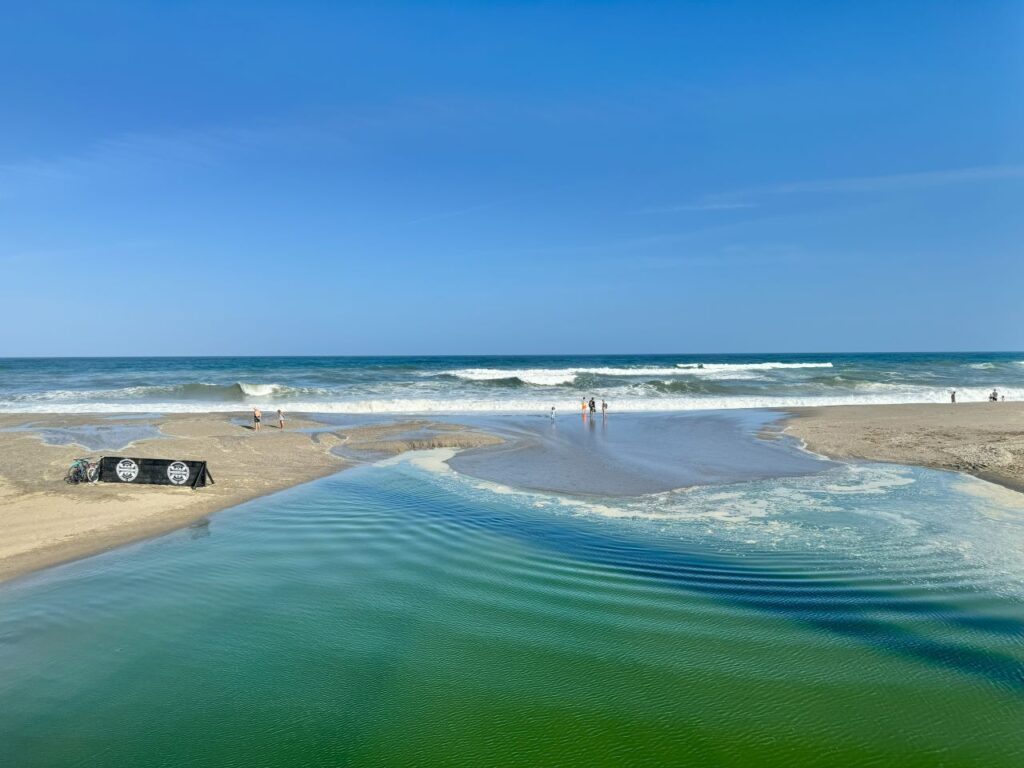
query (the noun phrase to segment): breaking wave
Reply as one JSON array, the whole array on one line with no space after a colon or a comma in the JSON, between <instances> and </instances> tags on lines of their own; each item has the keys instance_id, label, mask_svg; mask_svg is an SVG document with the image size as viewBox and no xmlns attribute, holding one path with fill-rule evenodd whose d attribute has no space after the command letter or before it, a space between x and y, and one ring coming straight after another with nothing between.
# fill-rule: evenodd
<instances>
[{"instance_id":1,"label":"breaking wave","mask_svg":"<svg viewBox=\"0 0 1024 768\"><path fill-rule=\"evenodd\" d=\"M315 394L317 390L309 388L296 388L278 384L253 384L240 382L225 384L195 382L173 385L149 385L100 390L55 390L11 396L14 402L44 401L54 403L65 401L89 402L145 400L150 401L162 399L173 401L201 401L205 403L244 403L255 398L266 398L285 399L299 395Z\"/></svg>"},{"instance_id":2,"label":"breaking wave","mask_svg":"<svg viewBox=\"0 0 1024 768\"><path fill-rule=\"evenodd\" d=\"M743 364L701 364L679 363L672 367L631 366L611 367L579 367L522 369L472 368L449 370L440 375L471 381L494 382L509 382L514 381L537 386L556 386L573 384L579 376L587 375L601 377L642 377L702 375L714 378L759 378L757 372L778 369L831 368L833 363L797 363L766 362Z\"/></svg>"},{"instance_id":3,"label":"breaking wave","mask_svg":"<svg viewBox=\"0 0 1024 768\"><path fill-rule=\"evenodd\" d=\"M676 368L697 371L730 371L753 370L796 369L813 368L832 368L833 364L829 362L788 363L780 362L764 362L757 363L678 363Z\"/></svg>"},{"instance_id":4,"label":"breaking wave","mask_svg":"<svg viewBox=\"0 0 1024 768\"><path fill-rule=\"evenodd\" d=\"M324 397L316 399L297 390L295 395L283 396L279 390L274 395L263 398L246 395L215 399L192 398L131 400L126 398L84 399L79 392L74 399L62 399L51 397L0 402L0 410L7 412L38 413L100 412L105 413L235 411L250 405L272 402L293 412L362 414L475 413L545 413L554 405L558 414L576 417L579 407L579 394L560 393L548 398L535 393L531 396L499 398L478 396L395 397ZM683 394L671 392L658 392L647 384L617 396L607 395L611 412L658 412L749 408L784 408L835 405L871 405L925 403L949 403L949 393L945 388L824 395L793 395L702 393ZM958 389L958 402L985 401L990 390L985 388ZM1024 387L999 390L1010 400L1024 400Z\"/></svg>"}]
</instances>

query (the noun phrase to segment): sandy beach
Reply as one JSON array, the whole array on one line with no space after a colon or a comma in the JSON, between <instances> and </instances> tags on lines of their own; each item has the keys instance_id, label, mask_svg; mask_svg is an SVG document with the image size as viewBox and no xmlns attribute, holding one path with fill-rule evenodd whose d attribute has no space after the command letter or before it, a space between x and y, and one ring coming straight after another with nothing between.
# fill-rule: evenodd
<instances>
[{"instance_id":1,"label":"sandy beach","mask_svg":"<svg viewBox=\"0 0 1024 768\"><path fill-rule=\"evenodd\" d=\"M187 526L221 509L339 471L354 463L332 451L339 447L375 455L396 454L406 450L441 447L466 448L497 442L497 438L448 424L407 420L391 424L336 429L309 419L289 418L283 431L268 423L258 435L251 430L247 414L216 413L171 415L123 421L131 429L159 430L159 436L140 440L116 449L91 450L78 444L48 444L45 439L54 429L66 434L99 424L110 429L112 422L85 415L0 415L0 581ZM207 460L216 484L196 490L166 486L142 486L107 483L68 485L63 479L70 463L77 457L104 455Z\"/></svg>"},{"instance_id":2,"label":"sandy beach","mask_svg":"<svg viewBox=\"0 0 1024 768\"><path fill-rule=\"evenodd\" d=\"M835 459L858 459L919 465L938 469L964 472L1024 493L1024 403L1013 402L990 403L833 406L787 409L791 416L785 428L786 433L803 440L809 450Z\"/></svg>"}]
</instances>

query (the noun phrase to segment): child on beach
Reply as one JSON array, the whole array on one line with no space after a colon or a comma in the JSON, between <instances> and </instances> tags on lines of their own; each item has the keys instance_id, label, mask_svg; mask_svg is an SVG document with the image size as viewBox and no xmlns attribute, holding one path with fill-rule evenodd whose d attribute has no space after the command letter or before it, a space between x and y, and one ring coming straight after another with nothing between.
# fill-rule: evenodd
<instances>
[{"instance_id":1,"label":"child on beach","mask_svg":"<svg viewBox=\"0 0 1024 768\"><path fill-rule=\"evenodd\" d=\"M277 414L279 425L279 429L282 430L284 429L284 424L283 413L281 409L277 409Z\"/></svg>"},{"instance_id":2,"label":"child on beach","mask_svg":"<svg viewBox=\"0 0 1024 768\"><path fill-rule=\"evenodd\" d=\"M258 432L261 430L261 426L262 412L258 407L254 407L253 411L254 431Z\"/></svg>"}]
</instances>

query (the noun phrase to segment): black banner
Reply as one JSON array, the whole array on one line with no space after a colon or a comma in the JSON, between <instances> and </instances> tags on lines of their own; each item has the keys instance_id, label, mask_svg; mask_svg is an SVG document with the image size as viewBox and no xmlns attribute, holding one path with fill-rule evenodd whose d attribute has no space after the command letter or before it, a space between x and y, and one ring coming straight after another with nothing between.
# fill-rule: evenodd
<instances>
[{"instance_id":1,"label":"black banner","mask_svg":"<svg viewBox=\"0 0 1024 768\"><path fill-rule=\"evenodd\" d=\"M144 458L110 457L101 457L99 478L100 482L171 485L192 488L203 487L208 483L213 484L213 479L207 468L206 461L190 461Z\"/></svg>"}]
</instances>

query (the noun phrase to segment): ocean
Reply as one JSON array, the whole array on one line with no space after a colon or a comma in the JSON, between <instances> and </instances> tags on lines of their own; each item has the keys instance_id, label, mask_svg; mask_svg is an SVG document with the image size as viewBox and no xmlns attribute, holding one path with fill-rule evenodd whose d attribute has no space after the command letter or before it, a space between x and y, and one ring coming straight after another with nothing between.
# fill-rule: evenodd
<instances>
[{"instance_id":1,"label":"ocean","mask_svg":"<svg viewBox=\"0 0 1024 768\"><path fill-rule=\"evenodd\" d=\"M402 414L455 413L514 413L577 410L582 397L605 399L613 411L671 411L813 405L947 402L955 388L961 401L982 401L995 388L1010 401L1024 399L1024 353L660 355L449 357L66 358L0 359L0 412L173 412L238 410L255 406L296 412Z\"/></svg>"}]
</instances>

